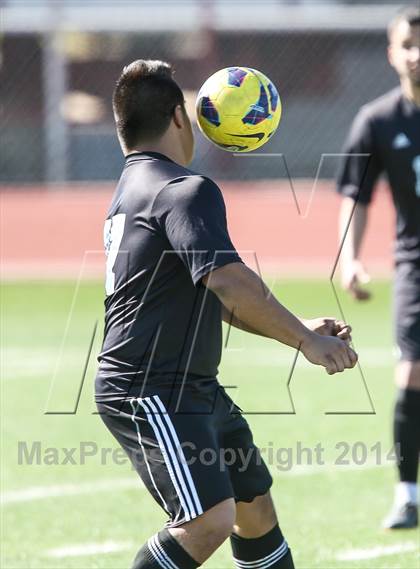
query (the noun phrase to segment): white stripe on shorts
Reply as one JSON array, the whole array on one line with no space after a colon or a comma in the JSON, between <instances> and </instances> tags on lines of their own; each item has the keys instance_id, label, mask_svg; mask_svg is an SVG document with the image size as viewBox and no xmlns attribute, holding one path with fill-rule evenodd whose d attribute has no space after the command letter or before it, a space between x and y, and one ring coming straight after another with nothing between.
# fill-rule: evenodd
<instances>
[{"instance_id":1,"label":"white stripe on shorts","mask_svg":"<svg viewBox=\"0 0 420 569\"><path fill-rule=\"evenodd\" d=\"M144 458L145 463L153 486L157 493L159 497L166 512L170 515L170 511L166 502L158 488L153 477L151 470L144 447L138 422L136 419L136 415L139 405L139 404L135 399L131 399L130 402L133 412L131 418L136 427L138 441L142 451ZM134 403L135 403L136 401L136 407Z\"/></svg>"},{"instance_id":2,"label":"white stripe on shorts","mask_svg":"<svg viewBox=\"0 0 420 569\"><path fill-rule=\"evenodd\" d=\"M158 396L153 397L162 412L162 417L166 422L172 435L177 450L177 454L181 459L181 465L184 471L185 477L193 499L197 514L198 515L203 514L203 509L188 465L179 439L173 424L164 405Z\"/></svg>"},{"instance_id":3,"label":"white stripe on shorts","mask_svg":"<svg viewBox=\"0 0 420 569\"><path fill-rule=\"evenodd\" d=\"M198 515L195 510L178 462L178 458L172 444L166 427L163 422L160 414L154 402L149 398L137 399L147 414L148 419L153 429L160 448L162 452L168 471L185 515L186 520L189 521Z\"/></svg>"}]
</instances>

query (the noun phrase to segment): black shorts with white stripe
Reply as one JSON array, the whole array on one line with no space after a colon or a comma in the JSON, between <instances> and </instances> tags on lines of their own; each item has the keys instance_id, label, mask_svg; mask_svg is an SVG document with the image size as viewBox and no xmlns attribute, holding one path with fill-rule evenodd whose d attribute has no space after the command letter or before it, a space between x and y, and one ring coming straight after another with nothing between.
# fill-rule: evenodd
<instances>
[{"instance_id":1,"label":"black shorts with white stripe","mask_svg":"<svg viewBox=\"0 0 420 569\"><path fill-rule=\"evenodd\" d=\"M272 478L254 442L249 426L238 408L216 380L187 382L182 391L164 386L147 389L137 397L131 395L125 400L97 402L98 409L105 424L126 452L144 484L157 502L170 515L166 527L179 526L197 517L225 499L233 498L237 501L251 502L256 496L265 494L271 486Z\"/></svg>"},{"instance_id":2,"label":"black shorts with white stripe","mask_svg":"<svg viewBox=\"0 0 420 569\"><path fill-rule=\"evenodd\" d=\"M394 295L394 317L395 323L397 344L400 351L401 359L408 361L420 361L420 262L401 262L396 265L395 272Z\"/></svg>"}]
</instances>

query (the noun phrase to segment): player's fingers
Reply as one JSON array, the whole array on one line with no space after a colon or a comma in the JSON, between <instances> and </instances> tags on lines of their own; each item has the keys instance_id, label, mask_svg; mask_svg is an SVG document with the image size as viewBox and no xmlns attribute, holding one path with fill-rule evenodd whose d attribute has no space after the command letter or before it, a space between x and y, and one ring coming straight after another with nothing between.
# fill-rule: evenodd
<instances>
[{"instance_id":1,"label":"player's fingers","mask_svg":"<svg viewBox=\"0 0 420 569\"><path fill-rule=\"evenodd\" d=\"M334 329L338 332L346 328L351 328L351 327L341 320L335 320L334 323Z\"/></svg>"},{"instance_id":2,"label":"player's fingers","mask_svg":"<svg viewBox=\"0 0 420 569\"><path fill-rule=\"evenodd\" d=\"M335 360L337 364L337 371L339 372L343 372L346 367L346 359L345 354L344 352L340 352L335 358Z\"/></svg>"},{"instance_id":3,"label":"player's fingers","mask_svg":"<svg viewBox=\"0 0 420 569\"><path fill-rule=\"evenodd\" d=\"M356 294L353 286L350 286L346 288L347 291L354 299Z\"/></svg>"},{"instance_id":4,"label":"player's fingers","mask_svg":"<svg viewBox=\"0 0 420 569\"><path fill-rule=\"evenodd\" d=\"M354 276L350 282L349 283L347 287L346 287L348 292L354 297L355 299L357 294L360 289L359 283L357 277Z\"/></svg>"},{"instance_id":5,"label":"player's fingers","mask_svg":"<svg viewBox=\"0 0 420 569\"><path fill-rule=\"evenodd\" d=\"M334 335L335 333L335 322L333 318L327 318L325 319L324 320L324 328L325 330L324 335Z\"/></svg>"},{"instance_id":6,"label":"player's fingers","mask_svg":"<svg viewBox=\"0 0 420 569\"><path fill-rule=\"evenodd\" d=\"M333 354L327 356L327 358L328 364L326 368L328 375L332 375L341 371L343 371L344 367L344 365L342 361L340 361L341 359L337 353Z\"/></svg>"},{"instance_id":7,"label":"player's fingers","mask_svg":"<svg viewBox=\"0 0 420 569\"><path fill-rule=\"evenodd\" d=\"M361 267L358 272L357 275L358 279L360 283L365 284L369 283L371 279L370 275L365 271L363 267Z\"/></svg>"},{"instance_id":8,"label":"player's fingers","mask_svg":"<svg viewBox=\"0 0 420 569\"><path fill-rule=\"evenodd\" d=\"M343 341L348 345L350 345L352 338L350 334L344 333L342 334L340 333L336 336Z\"/></svg>"},{"instance_id":9,"label":"player's fingers","mask_svg":"<svg viewBox=\"0 0 420 569\"><path fill-rule=\"evenodd\" d=\"M357 355L354 351L347 343L343 342L341 347L341 351L340 354L345 368L350 369L348 368L353 368L357 361Z\"/></svg>"},{"instance_id":10,"label":"player's fingers","mask_svg":"<svg viewBox=\"0 0 420 569\"><path fill-rule=\"evenodd\" d=\"M356 299L361 301L365 301L370 299L371 295L370 292L364 289L358 289L356 293Z\"/></svg>"},{"instance_id":11,"label":"player's fingers","mask_svg":"<svg viewBox=\"0 0 420 569\"><path fill-rule=\"evenodd\" d=\"M343 371L347 368L351 368L354 365L350 357L350 353L349 348L346 342L342 341L337 349L337 354L335 360L338 365L338 371Z\"/></svg>"},{"instance_id":12,"label":"player's fingers","mask_svg":"<svg viewBox=\"0 0 420 569\"><path fill-rule=\"evenodd\" d=\"M347 347L347 352L352 365L350 366L353 367L356 365L356 364L358 360L358 355L351 347Z\"/></svg>"},{"instance_id":13,"label":"player's fingers","mask_svg":"<svg viewBox=\"0 0 420 569\"><path fill-rule=\"evenodd\" d=\"M350 346L352 341L352 340L351 336L347 337L341 337L340 335L336 336L341 339L347 346Z\"/></svg>"},{"instance_id":14,"label":"player's fingers","mask_svg":"<svg viewBox=\"0 0 420 569\"><path fill-rule=\"evenodd\" d=\"M345 326L336 333L337 337L345 341L351 340L351 333L350 335L351 330L352 330L350 326Z\"/></svg>"},{"instance_id":15,"label":"player's fingers","mask_svg":"<svg viewBox=\"0 0 420 569\"><path fill-rule=\"evenodd\" d=\"M317 331L320 335L329 336L335 335L335 318L333 317L326 317L322 318L322 326L319 327Z\"/></svg>"},{"instance_id":16,"label":"player's fingers","mask_svg":"<svg viewBox=\"0 0 420 569\"><path fill-rule=\"evenodd\" d=\"M352 368L354 364L352 362L349 351L347 345L346 345L342 355L343 360L345 368L347 369Z\"/></svg>"},{"instance_id":17,"label":"player's fingers","mask_svg":"<svg viewBox=\"0 0 420 569\"><path fill-rule=\"evenodd\" d=\"M367 300L371 297L371 293L367 290L362 288L357 284L356 284L351 287L350 291L354 299L357 300L362 301Z\"/></svg>"},{"instance_id":18,"label":"player's fingers","mask_svg":"<svg viewBox=\"0 0 420 569\"><path fill-rule=\"evenodd\" d=\"M336 374L338 370L337 367L336 363L333 357L331 356L326 356L325 368L327 373L330 375Z\"/></svg>"}]
</instances>

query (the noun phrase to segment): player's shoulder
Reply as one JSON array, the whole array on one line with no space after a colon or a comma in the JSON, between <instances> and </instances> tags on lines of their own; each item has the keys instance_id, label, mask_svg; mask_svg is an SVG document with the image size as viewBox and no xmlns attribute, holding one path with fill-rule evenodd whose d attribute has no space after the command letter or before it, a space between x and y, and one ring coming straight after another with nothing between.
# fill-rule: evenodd
<instances>
[{"instance_id":1,"label":"player's shoulder","mask_svg":"<svg viewBox=\"0 0 420 569\"><path fill-rule=\"evenodd\" d=\"M212 207L216 201L223 201L221 191L217 184L210 178L202 174L172 162L168 172L165 182L156 196L154 202L154 212L158 211L163 207L165 210L172 207L185 210L194 209L194 207Z\"/></svg>"},{"instance_id":2,"label":"player's shoulder","mask_svg":"<svg viewBox=\"0 0 420 569\"><path fill-rule=\"evenodd\" d=\"M397 87L369 102L362 106L360 110L359 115L367 121L374 122L392 119L396 113L398 113L402 98L401 88Z\"/></svg>"},{"instance_id":3,"label":"player's shoulder","mask_svg":"<svg viewBox=\"0 0 420 569\"><path fill-rule=\"evenodd\" d=\"M217 185L212 179L205 175L168 159L163 165L159 165L165 169L165 178L161 193L166 193L170 192L179 195L190 195L201 194L216 189L220 191Z\"/></svg>"},{"instance_id":4,"label":"player's shoulder","mask_svg":"<svg viewBox=\"0 0 420 569\"><path fill-rule=\"evenodd\" d=\"M192 194L205 191L211 187L217 187L214 181L206 176L196 172L174 161L165 155L155 152L137 152L128 156L126 160L125 172L132 176L136 180L141 182L143 186L146 185L152 194L167 193L166 190L169 188L179 194Z\"/></svg>"},{"instance_id":5,"label":"player's shoulder","mask_svg":"<svg viewBox=\"0 0 420 569\"><path fill-rule=\"evenodd\" d=\"M211 200L216 196L220 197L221 193L220 189L216 183L210 178L204 175L192 171L185 168L182 172L179 171L177 176L171 179L162 189L160 193L160 198L168 198L168 199L187 202L201 200Z\"/></svg>"},{"instance_id":6,"label":"player's shoulder","mask_svg":"<svg viewBox=\"0 0 420 569\"><path fill-rule=\"evenodd\" d=\"M204 193L210 190L219 189L218 185L210 178L202 174L185 169L181 175L177 176L170 181L167 186L175 187L178 191L192 194L197 193Z\"/></svg>"}]
</instances>

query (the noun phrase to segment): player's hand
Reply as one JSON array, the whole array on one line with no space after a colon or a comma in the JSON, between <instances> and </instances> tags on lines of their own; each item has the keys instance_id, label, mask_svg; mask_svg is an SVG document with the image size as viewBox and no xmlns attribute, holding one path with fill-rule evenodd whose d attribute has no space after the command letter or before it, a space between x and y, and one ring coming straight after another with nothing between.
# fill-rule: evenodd
<instances>
[{"instance_id":1,"label":"player's hand","mask_svg":"<svg viewBox=\"0 0 420 569\"><path fill-rule=\"evenodd\" d=\"M342 274L341 279L342 287L349 292L352 297L356 300L362 301L370 299L371 293L365 288L361 286L370 282L370 277L359 260L354 260L347 263L342 267Z\"/></svg>"},{"instance_id":2,"label":"player's hand","mask_svg":"<svg viewBox=\"0 0 420 569\"><path fill-rule=\"evenodd\" d=\"M337 337L329 336L325 336L315 333L309 332L308 335L301 344L300 349L308 361L314 364L323 366L330 375L352 368L357 364L358 357L355 351L344 341Z\"/></svg>"},{"instance_id":3,"label":"player's hand","mask_svg":"<svg viewBox=\"0 0 420 569\"><path fill-rule=\"evenodd\" d=\"M336 336L343 340L348 344L351 342L351 333L352 329L350 325L345 324L343 321L330 317L324 317L322 318L318 318L306 320L303 320L304 325L312 331L325 336Z\"/></svg>"}]
</instances>

